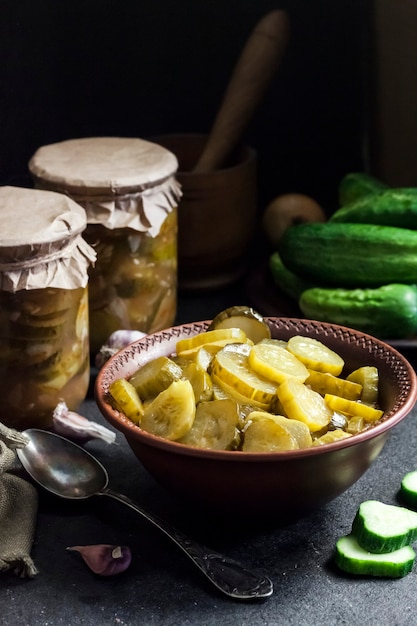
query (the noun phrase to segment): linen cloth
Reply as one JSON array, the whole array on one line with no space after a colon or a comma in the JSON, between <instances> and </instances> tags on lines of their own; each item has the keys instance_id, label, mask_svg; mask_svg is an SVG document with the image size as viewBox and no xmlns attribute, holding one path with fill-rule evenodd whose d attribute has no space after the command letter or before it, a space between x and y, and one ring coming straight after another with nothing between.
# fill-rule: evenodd
<instances>
[{"instance_id":1,"label":"linen cloth","mask_svg":"<svg viewBox=\"0 0 417 626\"><path fill-rule=\"evenodd\" d=\"M33 578L38 572L31 555L31 551L35 532L38 507L38 492L32 484L19 475L19 467L16 462L16 449L24 447L28 441L25 435L0 423L0 573L9 572L23 578Z\"/></svg>"}]
</instances>

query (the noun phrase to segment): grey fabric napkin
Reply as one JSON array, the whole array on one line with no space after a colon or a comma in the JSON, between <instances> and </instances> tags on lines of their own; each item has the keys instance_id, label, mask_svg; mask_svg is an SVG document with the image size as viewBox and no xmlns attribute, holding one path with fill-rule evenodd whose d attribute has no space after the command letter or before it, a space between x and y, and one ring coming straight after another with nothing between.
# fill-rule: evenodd
<instances>
[{"instance_id":1,"label":"grey fabric napkin","mask_svg":"<svg viewBox=\"0 0 417 626\"><path fill-rule=\"evenodd\" d=\"M0 572L11 572L18 576L31 578L37 574L37 569L31 557L31 550L35 532L38 504L38 495L34 486L22 477L18 475L15 449L26 446L27 440L24 434L9 428L0 423Z\"/></svg>"}]
</instances>

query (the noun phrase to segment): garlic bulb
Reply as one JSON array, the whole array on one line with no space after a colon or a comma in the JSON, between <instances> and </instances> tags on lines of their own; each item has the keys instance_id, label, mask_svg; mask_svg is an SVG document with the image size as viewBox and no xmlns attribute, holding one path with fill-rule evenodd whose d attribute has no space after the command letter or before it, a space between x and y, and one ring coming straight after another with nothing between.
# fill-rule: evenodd
<instances>
[{"instance_id":1,"label":"garlic bulb","mask_svg":"<svg viewBox=\"0 0 417 626\"><path fill-rule=\"evenodd\" d=\"M134 330L121 329L113 332L109 337L104 345L100 349L95 358L95 365L97 368L101 368L107 360L121 349L125 347L134 341L143 338L147 334L140 331Z\"/></svg>"}]
</instances>

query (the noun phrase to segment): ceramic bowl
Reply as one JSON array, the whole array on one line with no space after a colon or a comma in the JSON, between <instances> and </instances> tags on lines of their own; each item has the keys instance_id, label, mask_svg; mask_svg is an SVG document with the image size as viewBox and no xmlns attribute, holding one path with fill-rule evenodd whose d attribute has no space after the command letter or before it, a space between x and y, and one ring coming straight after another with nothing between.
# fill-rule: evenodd
<instances>
[{"instance_id":1,"label":"ceramic bowl","mask_svg":"<svg viewBox=\"0 0 417 626\"><path fill-rule=\"evenodd\" d=\"M255 517L272 516L283 521L299 517L334 499L355 483L367 470L380 453L393 427L406 417L413 407L417 398L416 374L407 360L393 347L377 339L358 331L332 324L292 318L279 318L267 317L274 338L288 339L294 335L299 334L320 340L344 358L347 372L364 365L377 366L380 377L380 406L384 411L384 418L371 429L337 442L311 448L273 453L254 453L231 451L213 451L193 448L159 438L142 430L110 405L107 398L108 388L114 379L129 376L144 363L158 356L172 354L179 339L192 336L205 330L210 322L205 321L181 325L146 336L123 349L110 359L98 373L95 385L96 400L99 408L106 420L123 434L137 458L153 477L173 494L194 505L219 514Z\"/></svg>"}]
</instances>

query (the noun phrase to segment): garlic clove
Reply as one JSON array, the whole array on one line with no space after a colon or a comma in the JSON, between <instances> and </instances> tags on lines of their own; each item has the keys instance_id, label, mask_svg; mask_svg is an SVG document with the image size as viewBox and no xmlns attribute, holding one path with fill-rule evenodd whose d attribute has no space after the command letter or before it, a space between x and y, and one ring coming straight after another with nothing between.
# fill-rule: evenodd
<instances>
[{"instance_id":1,"label":"garlic clove","mask_svg":"<svg viewBox=\"0 0 417 626\"><path fill-rule=\"evenodd\" d=\"M80 415L77 413L69 410L65 402L61 402L54 408L52 419L52 429L58 434L79 442L86 442L92 439L101 439L110 444L115 442L116 434L105 427Z\"/></svg>"},{"instance_id":2,"label":"garlic clove","mask_svg":"<svg viewBox=\"0 0 417 626\"><path fill-rule=\"evenodd\" d=\"M89 568L96 574L102 576L112 576L124 572L130 566L132 558L130 549L126 546L121 546L105 544L95 544L97 545L75 546L67 547L67 551L75 551L79 553Z\"/></svg>"},{"instance_id":3,"label":"garlic clove","mask_svg":"<svg viewBox=\"0 0 417 626\"><path fill-rule=\"evenodd\" d=\"M100 349L95 358L95 366L100 369L108 359L115 354L121 349L133 342L146 336L146 333L136 330L121 329L113 332L109 337L104 345Z\"/></svg>"}]
</instances>

